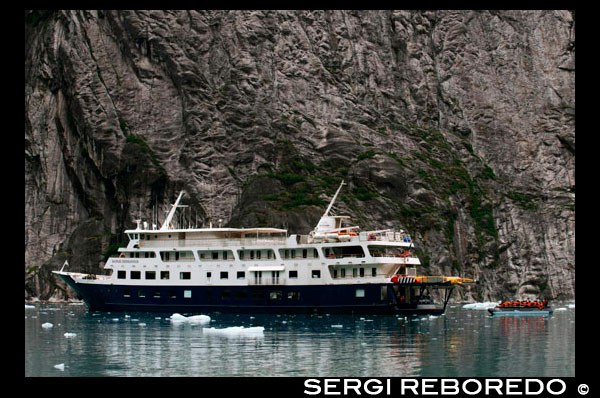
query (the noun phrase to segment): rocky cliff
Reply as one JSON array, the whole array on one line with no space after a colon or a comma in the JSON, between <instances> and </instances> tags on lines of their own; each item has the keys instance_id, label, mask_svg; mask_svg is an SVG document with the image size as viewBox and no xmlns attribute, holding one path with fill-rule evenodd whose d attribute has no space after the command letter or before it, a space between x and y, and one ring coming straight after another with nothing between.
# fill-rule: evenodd
<instances>
[{"instance_id":1,"label":"rocky cliff","mask_svg":"<svg viewBox=\"0 0 600 398\"><path fill-rule=\"evenodd\" d=\"M104 258L126 240L121 231L133 227L135 218L152 219L152 208L173 201L179 189L187 190L187 203L198 211L186 215L201 224L221 219L224 225L286 227L294 234L310 231L341 180L348 182L337 208L365 228L390 227L408 229L415 238L426 271L478 278L482 283L467 290L463 298L482 300L519 296L573 299L575 275L575 88L575 14L567 11L25 11L25 296L43 298L71 294L50 274L68 258L71 270L100 273ZM157 215L164 218L164 206Z\"/></svg>"}]
</instances>

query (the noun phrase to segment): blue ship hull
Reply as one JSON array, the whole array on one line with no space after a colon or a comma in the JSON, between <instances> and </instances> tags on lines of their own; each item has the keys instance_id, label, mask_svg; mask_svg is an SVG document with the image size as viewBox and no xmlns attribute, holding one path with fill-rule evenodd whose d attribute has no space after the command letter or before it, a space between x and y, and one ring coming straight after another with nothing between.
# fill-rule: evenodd
<instances>
[{"instance_id":1,"label":"blue ship hull","mask_svg":"<svg viewBox=\"0 0 600 398\"><path fill-rule=\"evenodd\" d=\"M215 312L230 313L266 313L371 314L438 315L444 312L446 303L436 307L419 305L415 303L401 304L396 301L392 284L313 285L296 286L273 285L265 286L153 286L111 285L87 283L77 283L68 275L59 275L85 302L91 311L133 311L199 313ZM356 297L356 289L364 290L364 296Z\"/></svg>"}]
</instances>

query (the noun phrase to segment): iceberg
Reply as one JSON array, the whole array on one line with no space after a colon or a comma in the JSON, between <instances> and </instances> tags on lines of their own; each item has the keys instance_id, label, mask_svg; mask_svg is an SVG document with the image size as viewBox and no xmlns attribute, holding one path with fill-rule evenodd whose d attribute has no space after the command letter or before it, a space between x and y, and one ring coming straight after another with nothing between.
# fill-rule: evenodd
<instances>
[{"instance_id":1,"label":"iceberg","mask_svg":"<svg viewBox=\"0 0 600 398\"><path fill-rule=\"evenodd\" d=\"M177 313L174 313L170 318L171 323L188 323L192 325L202 324L206 324L210 322L211 318L206 315L196 315L187 317Z\"/></svg>"},{"instance_id":2,"label":"iceberg","mask_svg":"<svg viewBox=\"0 0 600 398\"><path fill-rule=\"evenodd\" d=\"M487 310L487 309L496 307L500 302L483 302L481 303L472 303L463 305L463 309L483 310Z\"/></svg>"},{"instance_id":3,"label":"iceberg","mask_svg":"<svg viewBox=\"0 0 600 398\"><path fill-rule=\"evenodd\" d=\"M54 327L53 326L53 324L51 323L45 322L47 323L42 324L41 326L46 329Z\"/></svg>"},{"instance_id":4,"label":"iceberg","mask_svg":"<svg viewBox=\"0 0 600 398\"><path fill-rule=\"evenodd\" d=\"M246 328L242 326L239 327L229 327L221 329L211 328L204 328L202 333L217 335L222 335L230 337L244 336L253 337L263 337L264 327L250 327Z\"/></svg>"},{"instance_id":5,"label":"iceberg","mask_svg":"<svg viewBox=\"0 0 600 398\"><path fill-rule=\"evenodd\" d=\"M59 370L64 371L64 367L65 367L64 363L62 363L60 364L54 365L54 369L55 368Z\"/></svg>"}]
</instances>

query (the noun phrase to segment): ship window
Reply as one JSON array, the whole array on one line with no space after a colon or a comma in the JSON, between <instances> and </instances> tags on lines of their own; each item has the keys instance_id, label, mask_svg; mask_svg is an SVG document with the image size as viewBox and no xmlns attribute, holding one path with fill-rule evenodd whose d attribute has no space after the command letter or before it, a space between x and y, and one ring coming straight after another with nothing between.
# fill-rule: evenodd
<instances>
[{"instance_id":1,"label":"ship window","mask_svg":"<svg viewBox=\"0 0 600 398\"><path fill-rule=\"evenodd\" d=\"M292 279L297 279L298 275L298 271L292 270L290 270L289 273L289 278Z\"/></svg>"},{"instance_id":2,"label":"ship window","mask_svg":"<svg viewBox=\"0 0 600 398\"><path fill-rule=\"evenodd\" d=\"M156 279L156 272L154 271L146 271L145 274L145 279L152 279L152 280Z\"/></svg>"},{"instance_id":3,"label":"ship window","mask_svg":"<svg viewBox=\"0 0 600 398\"><path fill-rule=\"evenodd\" d=\"M130 278L133 279L141 279L141 272L139 271L131 271L130 274Z\"/></svg>"},{"instance_id":4,"label":"ship window","mask_svg":"<svg viewBox=\"0 0 600 398\"><path fill-rule=\"evenodd\" d=\"M231 298L231 291L229 290L223 290L221 295L221 299L226 300L227 300Z\"/></svg>"},{"instance_id":5,"label":"ship window","mask_svg":"<svg viewBox=\"0 0 600 398\"><path fill-rule=\"evenodd\" d=\"M138 290L138 297L143 298L145 298L145 291L143 290Z\"/></svg>"},{"instance_id":6,"label":"ship window","mask_svg":"<svg viewBox=\"0 0 600 398\"><path fill-rule=\"evenodd\" d=\"M295 249L291 249L291 258L295 258L296 256L296 251Z\"/></svg>"},{"instance_id":7,"label":"ship window","mask_svg":"<svg viewBox=\"0 0 600 398\"><path fill-rule=\"evenodd\" d=\"M287 295L287 298L291 300L299 300L300 296L300 292L296 291L289 291Z\"/></svg>"},{"instance_id":8,"label":"ship window","mask_svg":"<svg viewBox=\"0 0 600 398\"><path fill-rule=\"evenodd\" d=\"M334 269L333 272L333 278L337 278L338 271L336 270L338 269Z\"/></svg>"},{"instance_id":9,"label":"ship window","mask_svg":"<svg viewBox=\"0 0 600 398\"><path fill-rule=\"evenodd\" d=\"M320 278L321 274L320 276L320 270L312 270L311 274L312 278Z\"/></svg>"},{"instance_id":10,"label":"ship window","mask_svg":"<svg viewBox=\"0 0 600 398\"><path fill-rule=\"evenodd\" d=\"M254 259L254 252L252 249L250 252L250 259Z\"/></svg>"},{"instance_id":11,"label":"ship window","mask_svg":"<svg viewBox=\"0 0 600 398\"><path fill-rule=\"evenodd\" d=\"M117 278L120 279L126 279L126 271L122 270L118 270L120 271L117 271Z\"/></svg>"},{"instance_id":12,"label":"ship window","mask_svg":"<svg viewBox=\"0 0 600 398\"><path fill-rule=\"evenodd\" d=\"M372 275L374 278L377 274L377 270L374 266L372 269Z\"/></svg>"},{"instance_id":13,"label":"ship window","mask_svg":"<svg viewBox=\"0 0 600 398\"><path fill-rule=\"evenodd\" d=\"M190 280L191 278L191 272L180 272L180 279L183 280Z\"/></svg>"},{"instance_id":14,"label":"ship window","mask_svg":"<svg viewBox=\"0 0 600 398\"><path fill-rule=\"evenodd\" d=\"M307 258L308 250L309 249L302 249L302 256L303 258Z\"/></svg>"},{"instance_id":15,"label":"ship window","mask_svg":"<svg viewBox=\"0 0 600 398\"><path fill-rule=\"evenodd\" d=\"M345 277L346 275L346 270L345 268L341 268L340 272L341 276L341 277Z\"/></svg>"},{"instance_id":16,"label":"ship window","mask_svg":"<svg viewBox=\"0 0 600 398\"><path fill-rule=\"evenodd\" d=\"M223 251L222 254L224 260L226 260L228 257L228 251Z\"/></svg>"},{"instance_id":17,"label":"ship window","mask_svg":"<svg viewBox=\"0 0 600 398\"><path fill-rule=\"evenodd\" d=\"M131 297L131 290L129 289L124 289L123 292L123 297Z\"/></svg>"},{"instance_id":18,"label":"ship window","mask_svg":"<svg viewBox=\"0 0 600 398\"><path fill-rule=\"evenodd\" d=\"M160 298L160 292L159 290L155 290L153 293L153 297L156 298Z\"/></svg>"},{"instance_id":19,"label":"ship window","mask_svg":"<svg viewBox=\"0 0 600 398\"><path fill-rule=\"evenodd\" d=\"M281 300L282 298L282 291L278 291L280 290L276 291L271 291L269 295L269 298L272 300Z\"/></svg>"},{"instance_id":20,"label":"ship window","mask_svg":"<svg viewBox=\"0 0 600 398\"><path fill-rule=\"evenodd\" d=\"M256 254L256 258L259 259L261 259L261 250L257 250Z\"/></svg>"},{"instance_id":21,"label":"ship window","mask_svg":"<svg viewBox=\"0 0 600 398\"><path fill-rule=\"evenodd\" d=\"M192 293L191 290L184 290L184 298L190 298L192 297Z\"/></svg>"},{"instance_id":22,"label":"ship window","mask_svg":"<svg viewBox=\"0 0 600 398\"><path fill-rule=\"evenodd\" d=\"M218 252L212 252L212 259L214 260L218 259Z\"/></svg>"},{"instance_id":23,"label":"ship window","mask_svg":"<svg viewBox=\"0 0 600 398\"><path fill-rule=\"evenodd\" d=\"M353 268L352 272L353 270L353 277L357 277L357 269L355 268Z\"/></svg>"},{"instance_id":24,"label":"ship window","mask_svg":"<svg viewBox=\"0 0 600 398\"><path fill-rule=\"evenodd\" d=\"M360 270L360 277L364 277L365 276L365 272L364 268L361 267Z\"/></svg>"},{"instance_id":25,"label":"ship window","mask_svg":"<svg viewBox=\"0 0 600 398\"><path fill-rule=\"evenodd\" d=\"M207 279L210 279L211 277L211 272L207 272L206 275Z\"/></svg>"},{"instance_id":26,"label":"ship window","mask_svg":"<svg viewBox=\"0 0 600 398\"><path fill-rule=\"evenodd\" d=\"M237 279L245 279L245 272L243 271L238 271L237 274Z\"/></svg>"},{"instance_id":27,"label":"ship window","mask_svg":"<svg viewBox=\"0 0 600 398\"><path fill-rule=\"evenodd\" d=\"M318 254L318 250L316 248L314 249L313 250L313 257L315 258L319 258Z\"/></svg>"},{"instance_id":28,"label":"ship window","mask_svg":"<svg viewBox=\"0 0 600 398\"><path fill-rule=\"evenodd\" d=\"M324 252L326 257L331 257L331 254L333 254L335 258L345 258L349 257L354 258L361 258L365 256L362 246L342 246L340 247L330 247L324 248Z\"/></svg>"},{"instance_id":29,"label":"ship window","mask_svg":"<svg viewBox=\"0 0 600 398\"><path fill-rule=\"evenodd\" d=\"M176 292L172 290L171 290L169 291L168 292L168 297L171 298L176 298Z\"/></svg>"},{"instance_id":30,"label":"ship window","mask_svg":"<svg viewBox=\"0 0 600 398\"><path fill-rule=\"evenodd\" d=\"M355 297L365 297L365 290L363 289L356 289L355 293Z\"/></svg>"},{"instance_id":31,"label":"ship window","mask_svg":"<svg viewBox=\"0 0 600 398\"><path fill-rule=\"evenodd\" d=\"M160 279L162 280L166 280L170 279L169 271L161 271L160 274Z\"/></svg>"},{"instance_id":32,"label":"ship window","mask_svg":"<svg viewBox=\"0 0 600 398\"><path fill-rule=\"evenodd\" d=\"M228 279L228 272L226 271L221 271L220 274L220 279Z\"/></svg>"}]
</instances>

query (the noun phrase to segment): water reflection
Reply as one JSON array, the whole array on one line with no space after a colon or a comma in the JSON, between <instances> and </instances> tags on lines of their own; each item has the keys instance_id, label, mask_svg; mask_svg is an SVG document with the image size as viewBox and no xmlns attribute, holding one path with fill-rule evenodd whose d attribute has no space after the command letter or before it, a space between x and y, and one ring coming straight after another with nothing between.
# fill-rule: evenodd
<instances>
[{"instance_id":1,"label":"water reflection","mask_svg":"<svg viewBox=\"0 0 600 398\"><path fill-rule=\"evenodd\" d=\"M450 307L445 316L433 317L280 315L281 316L212 314L210 325L173 324L166 318L172 314L130 313L91 313L83 306L55 305L40 305L26 311L25 376L338 376L342 377L435 376L453 377L468 376L574 376L574 308L552 317L510 317L492 318L484 311L465 310L457 306ZM264 334L260 336L229 336L202 333L204 328L224 328L233 326L264 326ZM53 329L42 329L43 322L54 323ZM65 364L64 373L53 366L61 363ZM78 334L72 338L64 338L66 332Z\"/></svg>"}]
</instances>

